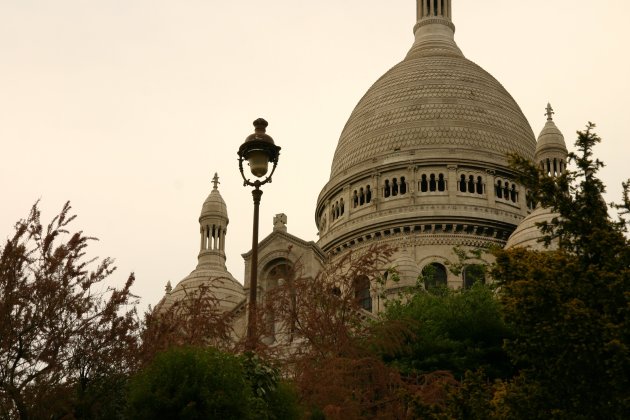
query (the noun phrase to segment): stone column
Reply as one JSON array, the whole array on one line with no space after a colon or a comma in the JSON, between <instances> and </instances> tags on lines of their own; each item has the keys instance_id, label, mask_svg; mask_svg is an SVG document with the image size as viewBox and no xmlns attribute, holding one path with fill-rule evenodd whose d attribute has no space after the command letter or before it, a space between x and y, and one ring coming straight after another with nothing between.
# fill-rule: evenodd
<instances>
[{"instance_id":1,"label":"stone column","mask_svg":"<svg viewBox=\"0 0 630 420\"><path fill-rule=\"evenodd\" d=\"M490 207L494 207L496 202L496 195L495 191L496 185L495 172L492 170L486 170L486 189L488 204Z\"/></svg>"},{"instance_id":2,"label":"stone column","mask_svg":"<svg viewBox=\"0 0 630 420\"><path fill-rule=\"evenodd\" d=\"M455 203L457 195L458 188L457 169L457 165L447 165L448 172L447 177L447 183L446 187L448 192L449 199L449 203Z\"/></svg>"}]
</instances>

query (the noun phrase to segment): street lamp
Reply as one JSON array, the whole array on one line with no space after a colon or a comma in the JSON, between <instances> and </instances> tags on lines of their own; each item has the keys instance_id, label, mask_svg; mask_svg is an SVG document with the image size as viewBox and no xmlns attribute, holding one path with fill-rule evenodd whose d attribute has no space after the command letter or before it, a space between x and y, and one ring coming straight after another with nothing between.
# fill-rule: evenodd
<instances>
[{"instance_id":1,"label":"street lamp","mask_svg":"<svg viewBox=\"0 0 630 420\"><path fill-rule=\"evenodd\" d=\"M250 277L249 315L247 329L247 348L254 351L256 345L256 321L257 279L258 253L259 207L262 194L261 186L272 181L271 177L275 171L278 162L280 147L275 145L272 137L266 134L267 121L261 118L253 122L256 131L247 137L238 150L239 169L244 181L244 186L255 187L252 191L254 206L252 246L252 255ZM253 182L244 174L243 165L243 160L247 160L252 174L256 178ZM265 177L269 170L270 162L272 166L271 173Z\"/></svg>"}]
</instances>

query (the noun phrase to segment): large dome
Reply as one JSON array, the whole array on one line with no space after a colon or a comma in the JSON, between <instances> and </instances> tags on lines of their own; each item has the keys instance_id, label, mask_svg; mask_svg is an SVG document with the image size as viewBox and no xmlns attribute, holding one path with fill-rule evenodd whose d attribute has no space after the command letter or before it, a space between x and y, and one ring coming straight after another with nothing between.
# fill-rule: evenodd
<instances>
[{"instance_id":1,"label":"large dome","mask_svg":"<svg viewBox=\"0 0 630 420\"><path fill-rule=\"evenodd\" d=\"M424 152L450 155L455 148L459 154L468 150L476 154L482 152L504 161L507 154L514 152L532 160L536 146L535 137L519 106L505 89L493 76L471 61L465 58L454 43L443 42L440 48L433 48L425 42L417 40L407 57L381 77L365 94L352 113L340 137L332 164L331 179L346 171L354 172L364 166L373 165L373 160L392 154L404 155L414 151L418 154Z\"/></svg>"},{"instance_id":2,"label":"large dome","mask_svg":"<svg viewBox=\"0 0 630 420\"><path fill-rule=\"evenodd\" d=\"M356 105L341 135L332 161L330 179L319 194L315 216L319 237L318 244L324 251L338 254L376 242L392 242L398 248L405 248L422 269L422 264L447 262L454 246L482 247L491 244L503 246L511 233L531 209L524 186L519 184L517 175L508 163L508 154L517 154L528 159L534 159L536 141L533 131L515 100L493 76L465 57L455 42L450 0L418 0L418 18L414 30L415 40L406 57L376 81Z\"/></svg>"}]
</instances>

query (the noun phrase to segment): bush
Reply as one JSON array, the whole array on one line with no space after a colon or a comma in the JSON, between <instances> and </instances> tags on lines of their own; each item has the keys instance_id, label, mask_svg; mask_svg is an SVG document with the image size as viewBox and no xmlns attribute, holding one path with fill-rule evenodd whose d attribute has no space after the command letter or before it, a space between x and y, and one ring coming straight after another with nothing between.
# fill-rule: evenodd
<instances>
[{"instance_id":1,"label":"bush","mask_svg":"<svg viewBox=\"0 0 630 420\"><path fill-rule=\"evenodd\" d=\"M205 419L209 418L232 419L251 418L252 389L246 380L241 360L236 356L220 352L212 348L173 348L156 356L153 362L132 380L128 398L128 417L136 419Z\"/></svg>"}]
</instances>

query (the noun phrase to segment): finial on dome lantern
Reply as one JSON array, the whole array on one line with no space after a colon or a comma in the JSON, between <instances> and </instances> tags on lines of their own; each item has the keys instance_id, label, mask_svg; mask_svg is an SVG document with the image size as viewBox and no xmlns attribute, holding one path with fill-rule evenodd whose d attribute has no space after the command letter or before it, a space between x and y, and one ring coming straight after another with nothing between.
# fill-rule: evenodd
<instances>
[{"instance_id":1,"label":"finial on dome lantern","mask_svg":"<svg viewBox=\"0 0 630 420\"><path fill-rule=\"evenodd\" d=\"M170 293L172 290L172 288L170 280L168 281L167 282L167 283L165 287L165 291L168 293Z\"/></svg>"},{"instance_id":2,"label":"finial on dome lantern","mask_svg":"<svg viewBox=\"0 0 630 420\"><path fill-rule=\"evenodd\" d=\"M546 114L548 122L553 120L553 114L555 114L551 105L549 102L546 108Z\"/></svg>"},{"instance_id":3,"label":"finial on dome lantern","mask_svg":"<svg viewBox=\"0 0 630 420\"><path fill-rule=\"evenodd\" d=\"M219 175L215 172L212 182L214 184L213 189L214 190L218 190L218 184L220 184L218 176Z\"/></svg>"}]
</instances>

